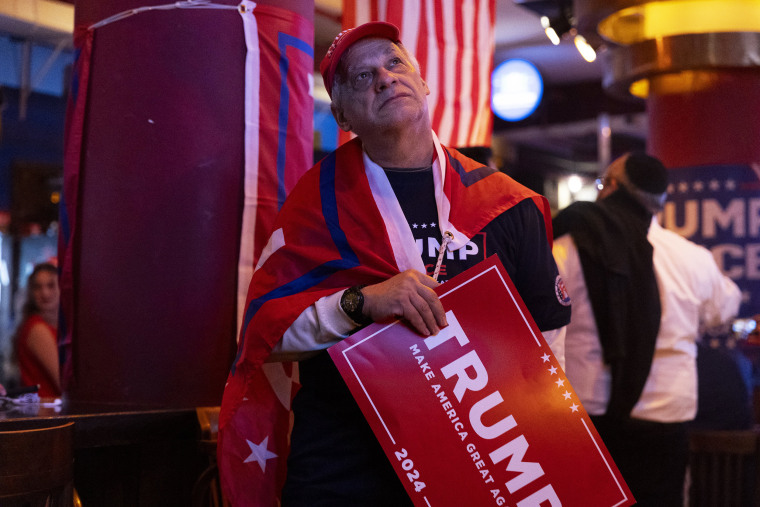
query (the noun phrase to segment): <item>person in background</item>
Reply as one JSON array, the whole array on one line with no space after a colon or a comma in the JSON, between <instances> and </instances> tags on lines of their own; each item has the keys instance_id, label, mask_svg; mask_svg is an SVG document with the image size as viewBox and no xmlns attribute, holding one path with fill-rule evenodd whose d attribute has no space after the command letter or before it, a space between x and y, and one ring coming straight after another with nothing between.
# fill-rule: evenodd
<instances>
[{"instance_id":1,"label":"person in background","mask_svg":"<svg viewBox=\"0 0 760 507\"><path fill-rule=\"evenodd\" d=\"M688 456L687 424L697 412L697 340L705 326L713 327L731 320L738 312L741 296L737 285L721 273L709 251L660 226L654 217L666 199L667 170L658 159L635 152L618 158L608 167L596 202L577 202L564 209L554 218L554 256L573 302L573 316L566 335L566 374L640 506L683 506L683 489Z\"/></svg>"},{"instance_id":2,"label":"person in background","mask_svg":"<svg viewBox=\"0 0 760 507\"><path fill-rule=\"evenodd\" d=\"M743 318L735 320L733 329L736 347L738 353L736 357L753 403L753 420L760 424L760 406L758 405L760 390L760 314L757 314L750 318Z\"/></svg>"},{"instance_id":3,"label":"person in background","mask_svg":"<svg viewBox=\"0 0 760 507\"><path fill-rule=\"evenodd\" d=\"M22 319L14 337L14 353L19 366L21 386L39 385L38 393L40 397L59 397L61 393L61 385L59 373L59 362L57 342L57 329L60 295L57 267L50 263L37 264L29 277L27 285L27 297L22 309Z\"/></svg>"},{"instance_id":4,"label":"person in background","mask_svg":"<svg viewBox=\"0 0 760 507\"><path fill-rule=\"evenodd\" d=\"M744 338L748 344L758 346L760 346L760 314L756 314L750 319L745 319L750 322L750 323L754 321L754 326L753 324L752 329L747 332Z\"/></svg>"},{"instance_id":5,"label":"person in background","mask_svg":"<svg viewBox=\"0 0 760 507\"><path fill-rule=\"evenodd\" d=\"M698 409L694 420L689 423L689 430L742 430L751 429L754 424L753 404L747 384L740 369L739 360L740 351L712 345L704 337L698 344L697 364L698 382Z\"/></svg>"},{"instance_id":6,"label":"person in background","mask_svg":"<svg viewBox=\"0 0 760 507\"><path fill-rule=\"evenodd\" d=\"M422 336L436 335L447 324L444 309L433 288L486 258L486 253L497 253L555 355L570 315L570 303L556 294L557 271L550 249L550 218L547 200L504 175L441 145L432 129L426 97L429 91L415 59L400 42L397 26L375 21L340 33L322 61L321 70L339 128L357 134L304 175L286 200L252 280L240 339L242 359L236 362L225 392L221 415L247 395L238 383L262 361L299 361L301 386L293 402L294 423L282 506L411 506L409 497L326 350L368 323L400 320ZM440 270L435 270L439 248L448 251Z\"/></svg>"}]
</instances>

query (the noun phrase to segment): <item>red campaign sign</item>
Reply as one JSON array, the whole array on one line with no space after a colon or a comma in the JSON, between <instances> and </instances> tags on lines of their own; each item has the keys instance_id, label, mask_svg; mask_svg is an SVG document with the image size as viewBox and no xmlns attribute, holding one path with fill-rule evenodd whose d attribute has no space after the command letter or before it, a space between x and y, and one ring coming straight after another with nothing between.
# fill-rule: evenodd
<instances>
[{"instance_id":1,"label":"red campaign sign","mask_svg":"<svg viewBox=\"0 0 760 507\"><path fill-rule=\"evenodd\" d=\"M448 326L435 336L424 338L400 323L373 324L328 350L416 507L477 505L618 507L635 504L632 495L546 342L529 314L498 258L493 256L436 289L447 314Z\"/></svg>"}]
</instances>

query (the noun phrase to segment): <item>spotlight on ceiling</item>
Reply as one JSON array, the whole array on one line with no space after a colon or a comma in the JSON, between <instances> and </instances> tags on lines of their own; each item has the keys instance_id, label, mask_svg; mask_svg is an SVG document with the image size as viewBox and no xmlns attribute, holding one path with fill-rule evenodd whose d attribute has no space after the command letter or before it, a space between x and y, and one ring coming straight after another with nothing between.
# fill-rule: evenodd
<instances>
[{"instance_id":1,"label":"spotlight on ceiling","mask_svg":"<svg viewBox=\"0 0 760 507\"><path fill-rule=\"evenodd\" d=\"M554 45L559 45L562 37L566 33L571 30L572 26L566 16L564 14L551 18L547 16L541 16L540 21L546 35Z\"/></svg>"},{"instance_id":2,"label":"spotlight on ceiling","mask_svg":"<svg viewBox=\"0 0 760 507\"><path fill-rule=\"evenodd\" d=\"M594 48L590 45L582 35L576 33L574 37L574 43L577 49L586 62L590 63L596 61L596 52Z\"/></svg>"},{"instance_id":3,"label":"spotlight on ceiling","mask_svg":"<svg viewBox=\"0 0 760 507\"><path fill-rule=\"evenodd\" d=\"M572 16L563 10L559 16L554 18L550 18L544 15L540 17L540 22L545 33L553 45L560 45L562 38L566 35L573 40L575 46L584 60L590 63L595 61L597 56L596 51L581 34L577 32L576 28L572 26Z\"/></svg>"}]
</instances>

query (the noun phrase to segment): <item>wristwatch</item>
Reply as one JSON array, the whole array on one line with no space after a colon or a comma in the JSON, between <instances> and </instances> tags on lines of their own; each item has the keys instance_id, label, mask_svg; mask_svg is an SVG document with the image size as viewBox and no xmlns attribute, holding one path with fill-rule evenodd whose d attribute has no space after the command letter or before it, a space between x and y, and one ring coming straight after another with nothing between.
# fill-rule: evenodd
<instances>
[{"instance_id":1,"label":"wristwatch","mask_svg":"<svg viewBox=\"0 0 760 507\"><path fill-rule=\"evenodd\" d=\"M351 320L361 325L365 325L373 322L372 319L362 313L364 302L364 297L361 290L365 285L358 285L346 289L342 295L340 301L341 308Z\"/></svg>"}]
</instances>

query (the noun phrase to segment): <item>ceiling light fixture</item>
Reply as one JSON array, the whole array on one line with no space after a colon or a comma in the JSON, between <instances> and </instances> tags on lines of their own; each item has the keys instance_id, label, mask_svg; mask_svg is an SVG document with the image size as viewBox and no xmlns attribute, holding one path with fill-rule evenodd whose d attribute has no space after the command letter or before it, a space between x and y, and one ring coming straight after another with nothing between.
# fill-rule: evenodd
<instances>
[{"instance_id":1,"label":"ceiling light fixture","mask_svg":"<svg viewBox=\"0 0 760 507\"><path fill-rule=\"evenodd\" d=\"M562 13L558 16L550 18L547 16L541 16L540 21L545 33L553 45L559 45L563 36L573 28L563 10Z\"/></svg>"},{"instance_id":2,"label":"ceiling light fixture","mask_svg":"<svg viewBox=\"0 0 760 507\"><path fill-rule=\"evenodd\" d=\"M583 36L578 33L576 33L574 37L574 43L577 49L586 62L590 63L596 61L596 52L594 48L589 44Z\"/></svg>"},{"instance_id":3,"label":"ceiling light fixture","mask_svg":"<svg viewBox=\"0 0 760 507\"><path fill-rule=\"evenodd\" d=\"M540 18L540 23L546 35L555 47L560 44L563 38L572 39L577 49L584 60L590 63L595 61L597 57L595 48L581 35L577 31L574 25L573 9L563 0L558 1L557 15L550 17L544 14Z\"/></svg>"},{"instance_id":4,"label":"ceiling light fixture","mask_svg":"<svg viewBox=\"0 0 760 507\"><path fill-rule=\"evenodd\" d=\"M540 21L545 33L553 45L560 45L560 36L552 25L550 19L546 16L541 16Z\"/></svg>"}]
</instances>

